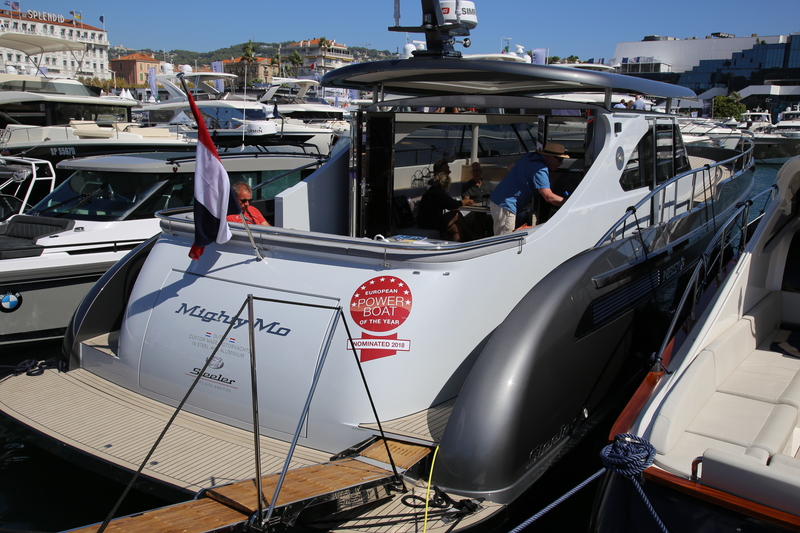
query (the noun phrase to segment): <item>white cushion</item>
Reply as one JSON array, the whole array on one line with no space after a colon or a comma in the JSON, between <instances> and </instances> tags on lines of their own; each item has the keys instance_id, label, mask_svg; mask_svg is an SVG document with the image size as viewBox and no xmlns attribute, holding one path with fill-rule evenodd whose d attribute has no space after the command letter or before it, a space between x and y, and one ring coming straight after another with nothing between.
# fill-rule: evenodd
<instances>
[{"instance_id":1,"label":"white cushion","mask_svg":"<svg viewBox=\"0 0 800 533\"><path fill-rule=\"evenodd\" d=\"M701 480L703 484L774 508L794 514L800 514L800 470L769 467L752 458L714 449L710 449L705 452L703 459Z\"/></svg>"},{"instance_id":2,"label":"white cushion","mask_svg":"<svg viewBox=\"0 0 800 533\"><path fill-rule=\"evenodd\" d=\"M750 320L740 319L705 348L713 354L716 373L716 385L722 384L756 348L755 332L753 330L753 324Z\"/></svg>"},{"instance_id":3,"label":"white cushion","mask_svg":"<svg viewBox=\"0 0 800 533\"><path fill-rule=\"evenodd\" d=\"M694 360L669 393L661 407L654 423L649 438L650 442L660 454L668 454L698 413L715 392L714 360L711 353L704 350Z\"/></svg>"},{"instance_id":4,"label":"white cushion","mask_svg":"<svg viewBox=\"0 0 800 533\"><path fill-rule=\"evenodd\" d=\"M750 310L746 314L745 318L751 319L754 323L757 336L756 343L758 345L771 333L780 326L782 318L782 300L780 291L772 291Z\"/></svg>"},{"instance_id":5,"label":"white cushion","mask_svg":"<svg viewBox=\"0 0 800 533\"><path fill-rule=\"evenodd\" d=\"M789 405L767 403L739 396L716 392L687 428L688 432L744 447L754 446L765 449L771 454L783 452L786 448L797 422L797 409Z\"/></svg>"},{"instance_id":6,"label":"white cushion","mask_svg":"<svg viewBox=\"0 0 800 533\"><path fill-rule=\"evenodd\" d=\"M800 472L800 459L789 455L783 454L775 454L769 462L769 466L771 467L783 469L794 469Z\"/></svg>"},{"instance_id":7,"label":"white cushion","mask_svg":"<svg viewBox=\"0 0 800 533\"><path fill-rule=\"evenodd\" d=\"M741 446L690 433L684 433L673 446L667 455L657 454L653 464L674 474L690 478L692 462L697 458L702 456L704 451L711 447L723 450L733 454L742 455L749 454L747 449ZM766 464L767 458L765 457L761 460ZM754 457L760 457L757 453Z\"/></svg>"}]
</instances>

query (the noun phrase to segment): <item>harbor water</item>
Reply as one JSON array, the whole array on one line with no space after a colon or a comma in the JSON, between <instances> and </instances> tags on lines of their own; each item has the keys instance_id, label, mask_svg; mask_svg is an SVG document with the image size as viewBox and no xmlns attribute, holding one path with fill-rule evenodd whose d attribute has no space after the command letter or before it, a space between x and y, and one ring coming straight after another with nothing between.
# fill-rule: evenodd
<instances>
[{"instance_id":1,"label":"harbor water","mask_svg":"<svg viewBox=\"0 0 800 533\"><path fill-rule=\"evenodd\" d=\"M42 532L61 531L103 521L125 489L123 485L60 458L32 445L30 436L5 420L0 418L0 531L25 531ZM608 420L599 425L574 449L541 479L514 513L508 526L508 531L602 468L599 451L606 442L615 411ZM531 525L525 531L582 531L587 529L597 483L594 482ZM25 359L49 359L60 354L60 340L24 346L6 347L0 353L0 365L15 365ZM165 505L169 503L148 494L132 491L120 507L117 517ZM756 169L754 193L773 185L780 164L759 162ZM755 213L764 208L763 204L752 206Z\"/></svg>"}]
</instances>

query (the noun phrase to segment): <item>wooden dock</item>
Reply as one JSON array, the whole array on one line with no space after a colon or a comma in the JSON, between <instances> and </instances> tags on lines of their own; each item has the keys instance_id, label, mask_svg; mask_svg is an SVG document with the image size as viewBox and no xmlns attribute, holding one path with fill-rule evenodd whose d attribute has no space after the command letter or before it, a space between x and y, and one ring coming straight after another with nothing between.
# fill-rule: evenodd
<instances>
[{"instance_id":1,"label":"wooden dock","mask_svg":"<svg viewBox=\"0 0 800 533\"><path fill-rule=\"evenodd\" d=\"M387 457L386 446L383 441L377 441L361 452L358 456L292 470L287 473L272 516L286 523L293 524L300 512L328 515L356 508L391 497L397 480L388 465L371 464ZM186 533L229 530L236 528L254 516L258 509L257 485L254 479L209 489L199 499L113 520L105 530L111 533L163 533L180 531ZM406 469L430 453L429 448L389 440L388 446L399 468ZM279 480L279 473L262 477L263 504L262 509L266 512ZM71 532L92 533L99 529L98 523ZM323 507L315 511L314 506Z\"/></svg>"}]
</instances>

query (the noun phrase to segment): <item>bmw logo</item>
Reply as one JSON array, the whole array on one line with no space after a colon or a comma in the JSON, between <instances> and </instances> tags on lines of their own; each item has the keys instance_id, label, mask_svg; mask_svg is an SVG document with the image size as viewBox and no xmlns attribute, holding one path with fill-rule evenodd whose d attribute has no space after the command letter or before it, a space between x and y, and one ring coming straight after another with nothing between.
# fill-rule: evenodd
<instances>
[{"instance_id":1,"label":"bmw logo","mask_svg":"<svg viewBox=\"0 0 800 533\"><path fill-rule=\"evenodd\" d=\"M9 313L13 312L17 310L22 306L23 300L21 294L8 292L0 298L0 312Z\"/></svg>"}]
</instances>

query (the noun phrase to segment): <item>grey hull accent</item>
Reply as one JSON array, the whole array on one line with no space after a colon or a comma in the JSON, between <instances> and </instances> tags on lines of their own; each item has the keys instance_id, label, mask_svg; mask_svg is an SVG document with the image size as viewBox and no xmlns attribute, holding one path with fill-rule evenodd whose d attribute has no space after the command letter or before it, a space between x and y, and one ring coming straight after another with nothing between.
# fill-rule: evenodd
<instances>
[{"instance_id":1,"label":"grey hull accent","mask_svg":"<svg viewBox=\"0 0 800 533\"><path fill-rule=\"evenodd\" d=\"M568 260L546 277L527 294L497 329L470 373L457 400L442 439L433 474L434 483L446 490L505 503L513 501L544 473L586 418L602 407L602 402L634 349L634 317L642 312L631 305L610 320L579 338L575 336L581 319L594 300L619 288L619 284L597 289L592 284L593 276L609 268L609 250L595 249ZM628 374L644 367L637 359L629 358Z\"/></svg>"},{"instance_id":2,"label":"grey hull accent","mask_svg":"<svg viewBox=\"0 0 800 533\"><path fill-rule=\"evenodd\" d=\"M62 348L63 357L70 362L69 368L78 368L80 360L80 342L87 339L119 329L129 297L144 262L160 236L158 234L138 246L108 269L91 288L82 300L73 314L66 331Z\"/></svg>"}]
</instances>

